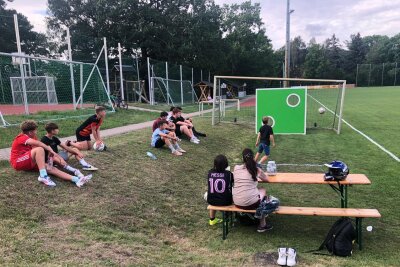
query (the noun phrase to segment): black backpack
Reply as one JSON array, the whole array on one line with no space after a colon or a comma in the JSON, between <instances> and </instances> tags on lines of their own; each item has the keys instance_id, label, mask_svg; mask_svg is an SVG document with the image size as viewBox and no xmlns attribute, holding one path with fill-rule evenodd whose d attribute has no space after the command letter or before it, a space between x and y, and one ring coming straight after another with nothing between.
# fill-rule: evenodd
<instances>
[{"instance_id":1,"label":"black backpack","mask_svg":"<svg viewBox=\"0 0 400 267\"><path fill-rule=\"evenodd\" d=\"M352 255L353 246L353 242L356 237L356 232L352 223L350 219L346 217L343 217L335 222L329 231L324 241L321 245L317 251L323 250L325 248L332 254L338 256L346 257Z\"/></svg>"}]
</instances>

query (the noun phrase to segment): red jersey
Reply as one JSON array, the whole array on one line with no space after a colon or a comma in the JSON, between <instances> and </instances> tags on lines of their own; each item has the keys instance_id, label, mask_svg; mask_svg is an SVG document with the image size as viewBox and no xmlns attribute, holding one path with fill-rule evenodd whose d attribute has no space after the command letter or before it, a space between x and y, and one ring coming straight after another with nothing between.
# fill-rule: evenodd
<instances>
[{"instance_id":1,"label":"red jersey","mask_svg":"<svg viewBox=\"0 0 400 267\"><path fill-rule=\"evenodd\" d=\"M76 132L81 136L90 136L91 133L92 135L92 126L93 126L97 129L100 127L103 122L103 119L101 118L97 118L97 114L90 116L77 130Z\"/></svg>"},{"instance_id":2,"label":"red jersey","mask_svg":"<svg viewBox=\"0 0 400 267\"><path fill-rule=\"evenodd\" d=\"M10 162L15 162L19 157L32 150L32 146L26 144L27 140L30 139L31 139L29 136L23 133L19 133L15 138L12 144L10 159ZM36 139L34 138L32 138L32 139Z\"/></svg>"},{"instance_id":3,"label":"red jersey","mask_svg":"<svg viewBox=\"0 0 400 267\"><path fill-rule=\"evenodd\" d=\"M157 118L153 123L153 124L152 128L153 132L158 128L158 122L161 121L161 118Z\"/></svg>"}]
</instances>

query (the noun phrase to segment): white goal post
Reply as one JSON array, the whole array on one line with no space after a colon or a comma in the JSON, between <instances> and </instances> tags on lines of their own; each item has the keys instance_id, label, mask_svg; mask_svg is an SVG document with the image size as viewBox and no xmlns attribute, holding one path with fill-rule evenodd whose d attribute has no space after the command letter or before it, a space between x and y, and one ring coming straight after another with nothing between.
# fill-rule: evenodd
<instances>
[{"instance_id":1,"label":"white goal post","mask_svg":"<svg viewBox=\"0 0 400 267\"><path fill-rule=\"evenodd\" d=\"M236 80L247 81L277 81L281 82L285 81L298 82L302 82L315 85L320 83L333 84L338 84L339 93L338 98L338 102L339 108L337 111L333 111L326 106L321 102L311 96L313 99L315 101L329 112L333 114L333 117L337 118L337 128L332 128L340 135L342 124L343 110L346 85L346 80L326 79L314 79L292 78L266 77L240 76L234 76L214 75L213 96L212 122L212 126L216 125L216 112L220 112L217 106L219 106L221 99L221 80L228 81Z\"/></svg>"}]
</instances>

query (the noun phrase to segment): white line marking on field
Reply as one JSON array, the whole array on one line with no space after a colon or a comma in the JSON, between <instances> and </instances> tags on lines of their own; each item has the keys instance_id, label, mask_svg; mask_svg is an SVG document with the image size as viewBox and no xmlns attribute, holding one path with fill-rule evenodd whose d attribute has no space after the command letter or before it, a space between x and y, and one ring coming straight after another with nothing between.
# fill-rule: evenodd
<instances>
[{"instance_id":1,"label":"white line marking on field","mask_svg":"<svg viewBox=\"0 0 400 267\"><path fill-rule=\"evenodd\" d=\"M372 143L374 144L384 152L388 154L391 157L398 162L400 162L400 158L398 157L394 154L378 143L370 137L350 124L350 123L343 119L342 118L342 122L343 122L352 129L364 137ZM311 95L307 95L309 96L315 101L325 108L327 110L336 116L337 118L338 116L339 115L335 115L335 113L330 109L323 104L312 96Z\"/></svg>"}]
</instances>

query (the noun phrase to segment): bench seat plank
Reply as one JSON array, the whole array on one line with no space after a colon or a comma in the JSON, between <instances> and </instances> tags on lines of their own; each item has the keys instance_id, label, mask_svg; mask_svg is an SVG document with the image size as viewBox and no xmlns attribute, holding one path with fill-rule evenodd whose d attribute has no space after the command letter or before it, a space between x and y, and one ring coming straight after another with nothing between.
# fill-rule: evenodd
<instances>
[{"instance_id":1,"label":"bench seat plank","mask_svg":"<svg viewBox=\"0 0 400 267\"><path fill-rule=\"evenodd\" d=\"M381 216L378 210L374 209L366 209L344 208L331 208L309 207L300 207L280 206L278 210L274 212L275 214L290 215L320 216L345 217L368 218L380 218ZM255 213L255 210L243 210L233 205L227 206L215 206L209 205L207 209L211 210L224 211L238 212Z\"/></svg>"},{"instance_id":2,"label":"bench seat plank","mask_svg":"<svg viewBox=\"0 0 400 267\"><path fill-rule=\"evenodd\" d=\"M299 184L331 184L336 185L339 183L336 181L324 181L324 173L277 173L277 174L268 178L269 182L267 183L276 183ZM349 174L346 179L340 182L341 185L367 185L371 184L371 182L366 175L362 174ZM259 180L260 183L266 183L263 181Z\"/></svg>"}]
</instances>

